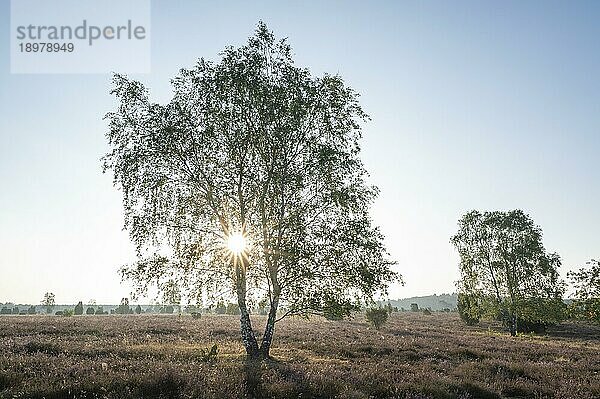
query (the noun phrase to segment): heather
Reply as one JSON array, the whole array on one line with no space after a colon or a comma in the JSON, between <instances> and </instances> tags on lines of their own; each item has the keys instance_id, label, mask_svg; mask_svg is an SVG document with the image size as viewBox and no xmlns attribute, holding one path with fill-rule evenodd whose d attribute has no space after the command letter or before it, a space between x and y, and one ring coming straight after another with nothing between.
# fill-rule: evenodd
<instances>
[{"instance_id":1,"label":"heather","mask_svg":"<svg viewBox=\"0 0 600 399\"><path fill-rule=\"evenodd\" d=\"M126 315L61 317L45 316L0 316L0 398L297 398L596 398L600 396L600 327L579 323L565 323L549 328L544 335L529 334L510 337L499 323L482 323L467 327L455 313L435 312L431 315L409 312L392 313L379 332L370 326L363 314L357 314L350 320L332 321L317 317L309 320L298 318L286 319L279 324L270 359L262 361L247 361L245 351L239 339L239 317L227 315L204 315L200 318L172 315ZM265 316L252 316L258 322L263 322Z\"/></svg>"}]
</instances>

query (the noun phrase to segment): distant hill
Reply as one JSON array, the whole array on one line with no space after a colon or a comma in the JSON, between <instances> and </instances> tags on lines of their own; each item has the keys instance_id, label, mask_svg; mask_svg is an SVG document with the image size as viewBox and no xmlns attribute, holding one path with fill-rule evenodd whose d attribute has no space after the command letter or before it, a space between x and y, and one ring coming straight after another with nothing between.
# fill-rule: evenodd
<instances>
[{"instance_id":1,"label":"distant hill","mask_svg":"<svg viewBox=\"0 0 600 399\"><path fill-rule=\"evenodd\" d=\"M457 294L453 293L454 294L445 294L415 297L406 298L394 300L384 301L381 303L386 305L389 301L390 305L399 309L411 310L411 304L416 303L420 309L429 308L434 311L440 311L446 308L452 310L457 307Z\"/></svg>"}]
</instances>

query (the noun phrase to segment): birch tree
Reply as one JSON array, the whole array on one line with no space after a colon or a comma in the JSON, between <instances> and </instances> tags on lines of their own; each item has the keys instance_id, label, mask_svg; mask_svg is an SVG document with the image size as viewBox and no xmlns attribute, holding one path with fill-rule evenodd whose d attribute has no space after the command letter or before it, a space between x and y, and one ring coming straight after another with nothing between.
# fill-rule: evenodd
<instances>
[{"instance_id":1,"label":"birch tree","mask_svg":"<svg viewBox=\"0 0 600 399\"><path fill-rule=\"evenodd\" d=\"M277 321L292 315L305 316L333 311L345 316L378 293L385 293L389 283L399 277L392 267L379 229L373 225L368 213L378 188L365 184L367 173L359 157L361 126L368 118L359 105L357 94L337 75L312 76L308 69L295 66L287 40L277 40L262 22L253 36L241 48L226 47L217 63L201 59L192 69L184 69L172 80L173 98L165 105L152 103L143 84L115 74L112 91L118 101L117 109L107 115L111 127L106 135L111 149L104 158L104 168L114 173L114 182L123 195L125 226L137 250L138 260L122 269L123 277L134 282L138 294L145 293L150 286L171 287L174 281L189 298L203 298L214 303L228 294L236 298L240 309L241 340L249 357L268 357ZM255 334L250 316L251 305L266 299L269 309L261 340Z\"/></svg>"},{"instance_id":2,"label":"birch tree","mask_svg":"<svg viewBox=\"0 0 600 399\"><path fill-rule=\"evenodd\" d=\"M588 268L580 268L579 270L568 273L568 276L575 289L572 297L573 301L571 305L571 311L576 318L580 318L600 324L600 261L592 259L587 264Z\"/></svg>"},{"instance_id":3,"label":"birch tree","mask_svg":"<svg viewBox=\"0 0 600 399\"><path fill-rule=\"evenodd\" d=\"M554 253L547 253L542 242L542 230L521 210L507 211L484 212L472 211L466 214L460 219L458 233L451 238L451 243L457 248L460 258L460 271L459 292L465 298L469 298L469 306L484 308L490 313L500 316L508 325L512 336L519 330L518 322L543 325L561 320L562 315L564 287L557 271L561 264L560 257ZM468 309L471 315L480 313L482 309Z\"/></svg>"}]
</instances>

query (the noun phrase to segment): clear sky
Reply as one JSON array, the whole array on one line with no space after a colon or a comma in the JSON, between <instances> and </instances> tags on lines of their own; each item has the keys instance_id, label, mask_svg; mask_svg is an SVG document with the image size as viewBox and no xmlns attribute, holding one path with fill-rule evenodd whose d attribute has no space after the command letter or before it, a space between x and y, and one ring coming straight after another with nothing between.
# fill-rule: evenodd
<instances>
[{"instance_id":1,"label":"clear sky","mask_svg":"<svg viewBox=\"0 0 600 399\"><path fill-rule=\"evenodd\" d=\"M240 45L251 35L258 20L264 20L278 37L288 37L299 65L310 67L314 74L338 73L362 95L362 104L373 120L365 126L362 155L373 181L382 191L372 212L406 281L405 287L392 287L391 298L453 291L458 275L458 257L449 243L459 217L468 210L524 209L543 229L546 248L563 256L563 273L600 254L600 2L490 2L372 1L241 2L161 1L152 2L152 73L132 76L147 84L155 101L166 102L170 98L170 80L181 67L191 67L199 56L215 60L225 45ZM39 302L46 291L53 291L59 304L94 298L100 303L116 303L130 290L119 282L118 266L131 260L134 252L122 227L121 199L108 174L103 176L99 159L106 151L104 114L116 105L109 93L110 75L11 75L9 55L9 1L0 2L0 302Z\"/></svg>"}]
</instances>

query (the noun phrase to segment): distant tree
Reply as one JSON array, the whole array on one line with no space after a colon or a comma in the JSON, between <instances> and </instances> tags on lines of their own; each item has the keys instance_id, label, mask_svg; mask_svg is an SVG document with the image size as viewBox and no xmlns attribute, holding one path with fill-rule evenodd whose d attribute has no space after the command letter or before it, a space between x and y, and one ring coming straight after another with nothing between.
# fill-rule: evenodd
<instances>
[{"instance_id":1,"label":"distant tree","mask_svg":"<svg viewBox=\"0 0 600 399\"><path fill-rule=\"evenodd\" d=\"M166 105L151 103L144 85L116 74L112 91L120 101L117 110L107 115L110 127L107 137L111 150L104 158L104 169L113 171L115 185L123 192L125 224L138 251L138 262L122 269L123 277L134 282L140 295L156 282L161 289L165 281L173 280L195 298L200 289L210 298L226 290L238 301L242 342L249 357L268 357L276 322L287 316L323 314L326 306L336 305L347 315L386 288L398 276L391 267L380 230L373 226L369 210L379 190L365 183L367 173L360 158L361 123L369 119L359 105L357 94L336 75L311 76L310 71L295 65L290 47L285 40L278 41L261 22L255 34L244 47L226 47L217 63L201 59L194 68L182 71L173 81L173 99ZM260 344L255 337L247 304L265 292L269 295L269 313ZM278 315L279 305L287 309Z\"/></svg>"},{"instance_id":2,"label":"distant tree","mask_svg":"<svg viewBox=\"0 0 600 399\"><path fill-rule=\"evenodd\" d=\"M259 301L258 306L258 314L263 316L268 314L267 305L267 299L262 299L264 300Z\"/></svg>"},{"instance_id":3,"label":"distant tree","mask_svg":"<svg viewBox=\"0 0 600 399\"><path fill-rule=\"evenodd\" d=\"M141 314L142 313L142 309L140 305L138 304L135 309L135 313L137 314Z\"/></svg>"},{"instance_id":4,"label":"distant tree","mask_svg":"<svg viewBox=\"0 0 600 399\"><path fill-rule=\"evenodd\" d=\"M469 212L459 220L459 231L450 239L460 254L460 271L459 292L464 295L462 299L473 305L476 298L480 308L504 321L508 327L511 335L516 335L517 331L527 330L529 326L541 327L561 320L564 309L562 298L564 291L564 284L559 278L558 269L561 264L560 257L554 253L547 253L542 243L542 231L529 216L519 210L504 212ZM478 311L474 308L469 308L474 312L468 316L474 320Z\"/></svg>"},{"instance_id":5,"label":"distant tree","mask_svg":"<svg viewBox=\"0 0 600 399\"><path fill-rule=\"evenodd\" d=\"M189 313L199 313L201 310L199 306L189 304L185 306L184 311L184 312Z\"/></svg>"},{"instance_id":6,"label":"distant tree","mask_svg":"<svg viewBox=\"0 0 600 399\"><path fill-rule=\"evenodd\" d=\"M95 313L95 309L93 307L89 306L90 307L87 307L86 311L86 315L94 315Z\"/></svg>"},{"instance_id":7,"label":"distant tree","mask_svg":"<svg viewBox=\"0 0 600 399\"><path fill-rule=\"evenodd\" d=\"M219 302L218 302L215 308L215 313L218 314L225 314L226 312L226 308L225 304L221 301Z\"/></svg>"},{"instance_id":8,"label":"distant tree","mask_svg":"<svg viewBox=\"0 0 600 399\"><path fill-rule=\"evenodd\" d=\"M132 314L133 312L129 305L129 298L122 298L120 305L114 310L115 315L116 314Z\"/></svg>"},{"instance_id":9,"label":"distant tree","mask_svg":"<svg viewBox=\"0 0 600 399\"><path fill-rule=\"evenodd\" d=\"M378 307L376 308L371 308L366 310L366 317L368 322L378 331L387 321L389 316L389 312L386 308Z\"/></svg>"},{"instance_id":10,"label":"distant tree","mask_svg":"<svg viewBox=\"0 0 600 399\"><path fill-rule=\"evenodd\" d=\"M180 288L177 283L173 280L168 280L162 284L160 288L163 298L163 303L172 308L174 310L166 313L173 313L176 306L180 313L181 293Z\"/></svg>"},{"instance_id":11,"label":"distant tree","mask_svg":"<svg viewBox=\"0 0 600 399\"><path fill-rule=\"evenodd\" d=\"M417 303L411 303L410 308L411 306L411 311L414 312L419 312L419 307Z\"/></svg>"},{"instance_id":12,"label":"distant tree","mask_svg":"<svg viewBox=\"0 0 600 399\"><path fill-rule=\"evenodd\" d=\"M0 311L0 314L12 314L12 309L8 307L4 306L3 307Z\"/></svg>"},{"instance_id":13,"label":"distant tree","mask_svg":"<svg viewBox=\"0 0 600 399\"><path fill-rule=\"evenodd\" d=\"M98 306L95 312L96 315L101 315L106 314L108 313L103 310L103 306Z\"/></svg>"},{"instance_id":14,"label":"distant tree","mask_svg":"<svg viewBox=\"0 0 600 399\"><path fill-rule=\"evenodd\" d=\"M587 262L588 268L581 268L577 271L567 273L575 290L571 307L571 312L574 317L594 322L600 324L600 260L592 260Z\"/></svg>"},{"instance_id":15,"label":"distant tree","mask_svg":"<svg viewBox=\"0 0 600 399\"><path fill-rule=\"evenodd\" d=\"M161 313L169 314L173 314L174 312L174 306L172 305L167 305L163 307Z\"/></svg>"},{"instance_id":16,"label":"distant tree","mask_svg":"<svg viewBox=\"0 0 600 399\"><path fill-rule=\"evenodd\" d=\"M55 297L54 293L48 292L44 295L41 305L45 307L46 311L47 314L51 314L53 309L55 305Z\"/></svg>"},{"instance_id":17,"label":"distant tree","mask_svg":"<svg viewBox=\"0 0 600 399\"><path fill-rule=\"evenodd\" d=\"M36 314L36 307L37 306L34 305L30 306L27 312L28 314L32 315Z\"/></svg>"},{"instance_id":18,"label":"distant tree","mask_svg":"<svg viewBox=\"0 0 600 399\"><path fill-rule=\"evenodd\" d=\"M74 314L77 315L82 315L84 310L83 304L82 301L79 301L77 305L75 306L74 310Z\"/></svg>"},{"instance_id":19,"label":"distant tree","mask_svg":"<svg viewBox=\"0 0 600 399\"><path fill-rule=\"evenodd\" d=\"M16 314L18 315L20 311L20 310L18 306L14 306L12 312L12 314Z\"/></svg>"},{"instance_id":20,"label":"distant tree","mask_svg":"<svg viewBox=\"0 0 600 399\"><path fill-rule=\"evenodd\" d=\"M240 309L238 304L234 303L228 303L227 306L226 310L226 314L235 315L240 315Z\"/></svg>"}]
</instances>

